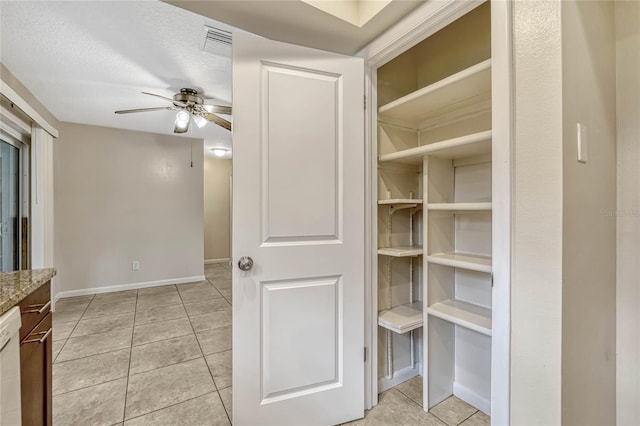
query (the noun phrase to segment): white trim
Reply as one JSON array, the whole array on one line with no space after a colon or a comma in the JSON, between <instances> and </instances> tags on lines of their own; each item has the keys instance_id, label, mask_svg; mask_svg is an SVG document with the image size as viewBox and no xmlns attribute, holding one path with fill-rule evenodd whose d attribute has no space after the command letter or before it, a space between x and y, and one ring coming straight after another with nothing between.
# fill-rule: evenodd
<instances>
[{"instance_id":1,"label":"white trim","mask_svg":"<svg viewBox=\"0 0 640 426\"><path fill-rule=\"evenodd\" d=\"M32 131L31 124L26 122L15 114L10 110L0 105L0 122L2 125L3 130L10 134L17 134L21 136L14 136L18 139L24 142L25 138L27 138L31 135Z\"/></svg>"},{"instance_id":2,"label":"white trim","mask_svg":"<svg viewBox=\"0 0 640 426\"><path fill-rule=\"evenodd\" d=\"M16 130L5 122L4 120L0 120L0 132L2 135L3 139L8 139L7 141L14 145L13 141L19 141L23 143L28 143L28 140L25 140L26 138Z\"/></svg>"},{"instance_id":3,"label":"white trim","mask_svg":"<svg viewBox=\"0 0 640 426\"><path fill-rule=\"evenodd\" d=\"M466 387L454 381L453 386L453 394L460 399L478 409L486 414L491 413L491 401L483 397L469 388ZM492 418L491 420L491 424L495 424Z\"/></svg>"},{"instance_id":4,"label":"white trim","mask_svg":"<svg viewBox=\"0 0 640 426\"><path fill-rule=\"evenodd\" d=\"M617 129L617 211L615 212L617 233L616 300L616 422L620 425L640 425L640 333L640 218L640 172L637 167L640 162L640 146L638 142L640 135L640 100L638 96L640 88L637 76L640 71L640 40L637 29L640 21L640 2L617 2L615 6L616 40L616 73L617 97L616 101ZM635 33L630 32L632 28L636 28Z\"/></svg>"},{"instance_id":5,"label":"white trim","mask_svg":"<svg viewBox=\"0 0 640 426\"><path fill-rule=\"evenodd\" d=\"M78 296L100 294L128 290L162 286L166 285L190 283L203 281L207 278L203 275L199 276L195 276L152 281L132 283L109 286L82 289L58 292L55 296L56 301L61 298L66 298Z\"/></svg>"},{"instance_id":6,"label":"white trim","mask_svg":"<svg viewBox=\"0 0 640 426\"><path fill-rule=\"evenodd\" d=\"M376 72L365 66L365 85L364 92L366 97L365 108L365 177L364 242L365 268L364 315L364 343L367 350L367 359L365 363L365 390L364 394L365 410L369 409L378 404L377 369L378 364L377 359L377 335L378 331L377 320L377 310L372 308L378 305L377 298L377 271L377 239L377 153L374 142L377 138L376 134L377 106L376 76Z\"/></svg>"},{"instance_id":7,"label":"white trim","mask_svg":"<svg viewBox=\"0 0 640 426\"><path fill-rule=\"evenodd\" d=\"M51 311L55 313L56 304L61 297L61 293L57 293L51 295L52 299ZM51 290L52 292L53 293L54 289L52 284Z\"/></svg>"},{"instance_id":8,"label":"white trim","mask_svg":"<svg viewBox=\"0 0 640 426\"><path fill-rule=\"evenodd\" d=\"M228 263L232 262L230 258L219 258L217 259L209 259L204 261L204 264L213 264Z\"/></svg>"},{"instance_id":9,"label":"white trim","mask_svg":"<svg viewBox=\"0 0 640 426\"><path fill-rule=\"evenodd\" d=\"M59 131L43 117L25 100L4 81L0 79L0 93L3 95L19 108L37 124L54 137L59 138Z\"/></svg>"},{"instance_id":10,"label":"white trim","mask_svg":"<svg viewBox=\"0 0 640 426\"><path fill-rule=\"evenodd\" d=\"M10 110L1 105L0 106L0 114L2 117L2 121L6 121L16 126L15 130L27 135L31 135L31 124L26 122L16 115Z\"/></svg>"},{"instance_id":11,"label":"white trim","mask_svg":"<svg viewBox=\"0 0 640 426\"><path fill-rule=\"evenodd\" d=\"M491 415L491 422L495 425L510 425L511 357L511 302L512 210L513 124L513 78L512 41L513 37L512 14L512 3L505 1L492 1L491 6L492 74L492 211L493 218L492 231L492 269L493 273L492 306L491 392L491 401L483 407L479 400L477 407Z\"/></svg>"},{"instance_id":12,"label":"white trim","mask_svg":"<svg viewBox=\"0 0 640 426\"><path fill-rule=\"evenodd\" d=\"M392 378L383 377L378 380L378 389L380 393L392 388L414 377L422 374L422 367L421 363L416 363L415 367L406 367L399 371L394 373Z\"/></svg>"},{"instance_id":13,"label":"white trim","mask_svg":"<svg viewBox=\"0 0 640 426\"><path fill-rule=\"evenodd\" d=\"M355 55L365 59L366 65L377 68L425 39L482 4L486 0L470 0L466 1L454 0L428 1L366 46Z\"/></svg>"}]
</instances>

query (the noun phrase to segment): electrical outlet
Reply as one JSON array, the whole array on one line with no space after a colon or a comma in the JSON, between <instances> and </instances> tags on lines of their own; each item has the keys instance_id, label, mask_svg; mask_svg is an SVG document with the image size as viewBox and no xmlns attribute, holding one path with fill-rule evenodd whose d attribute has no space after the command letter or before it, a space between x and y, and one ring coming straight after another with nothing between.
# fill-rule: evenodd
<instances>
[{"instance_id":1,"label":"electrical outlet","mask_svg":"<svg viewBox=\"0 0 640 426\"><path fill-rule=\"evenodd\" d=\"M132 271L136 271L140 269L140 262L136 260L131 262L131 267Z\"/></svg>"}]
</instances>

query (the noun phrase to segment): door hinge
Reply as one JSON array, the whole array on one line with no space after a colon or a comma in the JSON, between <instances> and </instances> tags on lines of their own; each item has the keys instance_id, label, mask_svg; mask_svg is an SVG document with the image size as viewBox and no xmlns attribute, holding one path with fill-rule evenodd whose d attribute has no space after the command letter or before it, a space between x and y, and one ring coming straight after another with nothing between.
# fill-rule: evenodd
<instances>
[{"instance_id":1,"label":"door hinge","mask_svg":"<svg viewBox=\"0 0 640 426\"><path fill-rule=\"evenodd\" d=\"M367 347L364 347L364 361L366 364L367 360Z\"/></svg>"},{"instance_id":2,"label":"door hinge","mask_svg":"<svg viewBox=\"0 0 640 426\"><path fill-rule=\"evenodd\" d=\"M492 272L491 274L491 285L492 289L494 285L494 276Z\"/></svg>"},{"instance_id":3,"label":"door hinge","mask_svg":"<svg viewBox=\"0 0 640 426\"><path fill-rule=\"evenodd\" d=\"M366 103L367 99L365 94L364 96L364 104L363 106L366 111Z\"/></svg>"}]
</instances>

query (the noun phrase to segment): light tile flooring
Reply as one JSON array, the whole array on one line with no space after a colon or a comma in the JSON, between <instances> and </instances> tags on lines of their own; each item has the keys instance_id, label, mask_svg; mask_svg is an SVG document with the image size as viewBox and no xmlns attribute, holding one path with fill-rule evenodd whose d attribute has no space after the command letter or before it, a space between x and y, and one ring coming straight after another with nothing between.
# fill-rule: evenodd
<instances>
[{"instance_id":1,"label":"light tile flooring","mask_svg":"<svg viewBox=\"0 0 640 426\"><path fill-rule=\"evenodd\" d=\"M366 412L365 418L348 423L355 426L368 425L382 426L395 425L458 426L490 426L490 417L456 397L452 396L434 407L428 413L423 411L422 404L422 376L417 376L379 395L378 405Z\"/></svg>"},{"instance_id":2,"label":"light tile flooring","mask_svg":"<svg viewBox=\"0 0 640 426\"><path fill-rule=\"evenodd\" d=\"M56 304L53 335L53 402L54 426L86 425L193 425L229 425L231 412L231 270L227 264L207 265L205 272L207 280L199 283L175 285L63 299Z\"/></svg>"},{"instance_id":3,"label":"light tile flooring","mask_svg":"<svg viewBox=\"0 0 640 426\"><path fill-rule=\"evenodd\" d=\"M56 304L53 335L53 409L55 426L90 425L230 425L231 414L231 270L227 264L205 265L206 282L183 284L63 299ZM365 418L349 423L353 425L415 425L482 426L490 424L489 417L455 397L451 397L426 413L421 408L422 381L419 376L379 395L379 405L367 412Z\"/></svg>"}]
</instances>

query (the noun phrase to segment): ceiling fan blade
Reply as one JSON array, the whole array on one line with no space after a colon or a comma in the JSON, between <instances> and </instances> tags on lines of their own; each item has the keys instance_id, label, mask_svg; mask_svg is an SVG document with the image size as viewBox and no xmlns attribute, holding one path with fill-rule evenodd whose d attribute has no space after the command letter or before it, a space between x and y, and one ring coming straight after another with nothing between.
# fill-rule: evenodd
<instances>
[{"instance_id":1,"label":"ceiling fan blade","mask_svg":"<svg viewBox=\"0 0 640 426\"><path fill-rule=\"evenodd\" d=\"M204 113L202 116L208 120L230 131L231 131L232 123L227 120L212 113Z\"/></svg>"},{"instance_id":2,"label":"ceiling fan blade","mask_svg":"<svg viewBox=\"0 0 640 426\"><path fill-rule=\"evenodd\" d=\"M213 105L209 105L205 104L203 106L205 110L211 113L216 113L220 114L231 115L232 113L232 107L228 106Z\"/></svg>"},{"instance_id":3,"label":"ceiling fan blade","mask_svg":"<svg viewBox=\"0 0 640 426\"><path fill-rule=\"evenodd\" d=\"M144 92L143 90L142 94L144 94L160 98L172 102L174 101L173 98L166 97L161 95L153 94L154 93Z\"/></svg>"},{"instance_id":4,"label":"ceiling fan blade","mask_svg":"<svg viewBox=\"0 0 640 426\"><path fill-rule=\"evenodd\" d=\"M150 111L169 110L174 110L178 108L172 107L152 107L150 108L143 108L135 109L123 110L115 111L116 114L124 114L142 112Z\"/></svg>"},{"instance_id":5,"label":"ceiling fan blade","mask_svg":"<svg viewBox=\"0 0 640 426\"><path fill-rule=\"evenodd\" d=\"M177 101L172 98L167 97L160 95L155 94L147 92L142 92L140 93L156 97L172 102L174 105L185 106L187 105L187 103L183 101Z\"/></svg>"}]
</instances>

